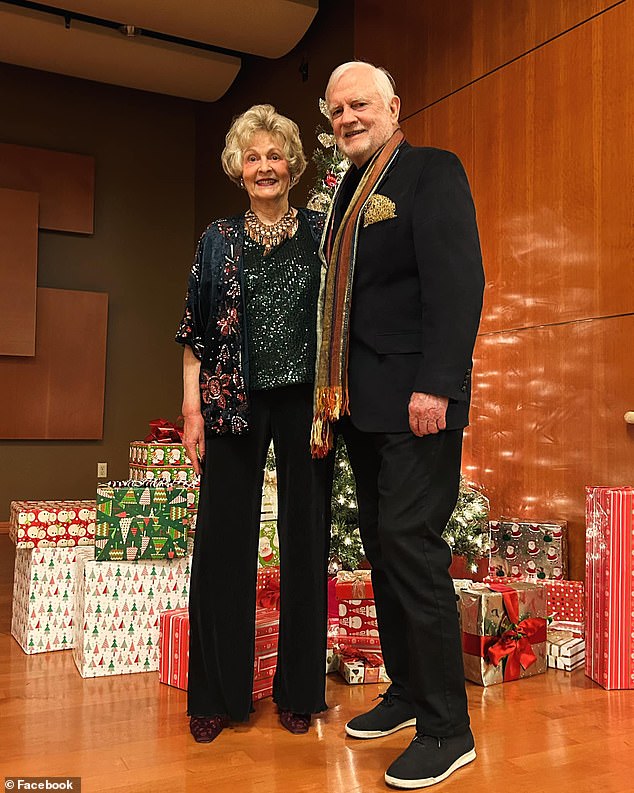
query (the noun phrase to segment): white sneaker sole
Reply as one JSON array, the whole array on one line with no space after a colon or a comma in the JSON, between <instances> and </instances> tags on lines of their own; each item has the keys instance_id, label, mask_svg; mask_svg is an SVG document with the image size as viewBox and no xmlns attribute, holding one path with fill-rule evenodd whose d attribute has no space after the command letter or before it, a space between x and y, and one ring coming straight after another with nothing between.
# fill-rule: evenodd
<instances>
[{"instance_id":1,"label":"white sneaker sole","mask_svg":"<svg viewBox=\"0 0 634 793\"><path fill-rule=\"evenodd\" d=\"M385 777L385 782L391 786L402 789L414 789L432 786L441 782L448 778L453 772L476 759L476 753L474 748L457 759L444 773L437 777L433 777L422 779L402 779L389 776L386 772Z\"/></svg>"},{"instance_id":2,"label":"white sneaker sole","mask_svg":"<svg viewBox=\"0 0 634 793\"><path fill-rule=\"evenodd\" d=\"M402 729L409 727L416 726L416 718L412 718L397 725L392 729L383 731L377 730L371 731L365 730L358 730L351 728L346 723L345 730L349 736L360 739L370 739L388 736Z\"/></svg>"}]
</instances>

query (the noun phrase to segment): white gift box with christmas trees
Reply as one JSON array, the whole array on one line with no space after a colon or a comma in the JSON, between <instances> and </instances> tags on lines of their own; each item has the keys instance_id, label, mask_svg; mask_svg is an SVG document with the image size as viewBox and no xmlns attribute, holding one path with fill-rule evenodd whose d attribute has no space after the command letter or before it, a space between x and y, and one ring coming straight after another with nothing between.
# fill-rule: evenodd
<instances>
[{"instance_id":1,"label":"white gift box with christmas trees","mask_svg":"<svg viewBox=\"0 0 634 793\"><path fill-rule=\"evenodd\" d=\"M104 562L82 561L79 566L75 608L76 614L74 637L73 658L82 678L155 671L159 670L159 612L185 607L188 603L191 557L179 559L132 562L108 561Z\"/></svg>"},{"instance_id":2,"label":"white gift box with christmas trees","mask_svg":"<svg viewBox=\"0 0 634 793\"><path fill-rule=\"evenodd\" d=\"M26 653L31 654L72 648L73 643L73 630L75 614L75 593L79 561L94 557L94 546L46 548L16 548L11 633Z\"/></svg>"}]
</instances>

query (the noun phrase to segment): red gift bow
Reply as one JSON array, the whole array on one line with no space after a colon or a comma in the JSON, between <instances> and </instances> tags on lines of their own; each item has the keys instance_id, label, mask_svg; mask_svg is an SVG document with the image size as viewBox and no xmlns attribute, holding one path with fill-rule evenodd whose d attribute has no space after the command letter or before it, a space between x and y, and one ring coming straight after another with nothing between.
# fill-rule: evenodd
<instances>
[{"instance_id":1,"label":"red gift bow","mask_svg":"<svg viewBox=\"0 0 634 793\"><path fill-rule=\"evenodd\" d=\"M262 608L271 608L279 611L280 603L280 590L279 581L272 580L266 583L270 584L265 588L261 589L257 594L256 603L257 607Z\"/></svg>"},{"instance_id":2,"label":"red gift bow","mask_svg":"<svg viewBox=\"0 0 634 793\"><path fill-rule=\"evenodd\" d=\"M183 427L161 418L152 420L149 423L151 431L144 439L144 442L173 443L182 443L183 431Z\"/></svg>"},{"instance_id":3,"label":"red gift bow","mask_svg":"<svg viewBox=\"0 0 634 793\"><path fill-rule=\"evenodd\" d=\"M477 636L473 634L463 633L463 648L468 654L478 655L497 667L505 656L507 660L504 675L505 681L518 679L522 668L526 669L536 662L537 658L532 648L532 644L546 642L546 619L535 617L519 621L519 599L517 590L504 584L491 584L487 584L490 590L502 594L505 608L512 626L499 636Z\"/></svg>"},{"instance_id":4,"label":"red gift bow","mask_svg":"<svg viewBox=\"0 0 634 793\"><path fill-rule=\"evenodd\" d=\"M371 667L378 667L384 664L383 658L381 653L376 653L343 644L337 649L342 658L342 662L356 663L360 662Z\"/></svg>"}]
</instances>

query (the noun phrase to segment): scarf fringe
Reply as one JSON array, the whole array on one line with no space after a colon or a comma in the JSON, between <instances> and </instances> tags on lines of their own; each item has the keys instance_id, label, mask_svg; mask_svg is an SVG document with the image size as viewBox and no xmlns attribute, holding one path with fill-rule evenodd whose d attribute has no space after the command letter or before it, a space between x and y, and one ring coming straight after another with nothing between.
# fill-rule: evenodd
<instances>
[{"instance_id":1,"label":"scarf fringe","mask_svg":"<svg viewBox=\"0 0 634 793\"><path fill-rule=\"evenodd\" d=\"M315 393L315 412L311 430L311 455L316 458L324 458L333 447L333 436L332 423L338 420L343 415L348 413L348 396L341 386L331 386L317 389Z\"/></svg>"}]
</instances>

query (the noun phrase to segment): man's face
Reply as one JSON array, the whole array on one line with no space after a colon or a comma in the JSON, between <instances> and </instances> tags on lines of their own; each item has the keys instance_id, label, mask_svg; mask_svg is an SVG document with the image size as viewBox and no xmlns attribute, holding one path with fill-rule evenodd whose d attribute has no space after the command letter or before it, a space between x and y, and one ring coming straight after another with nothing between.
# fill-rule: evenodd
<instances>
[{"instance_id":1,"label":"man's face","mask_svg":"<svg viewBox=\"0 0 634 793\"><path fill-rule=\"evenodd\" d=\"M400 101L398 97L393 97L388 106L377 89L370 68L363 66L349 68L332 86L328 95L327 101L334 133L338 147L358 168L374 155L389 139L398 125L398 116L400 108Z\"/></svg>"}]
</instances>

